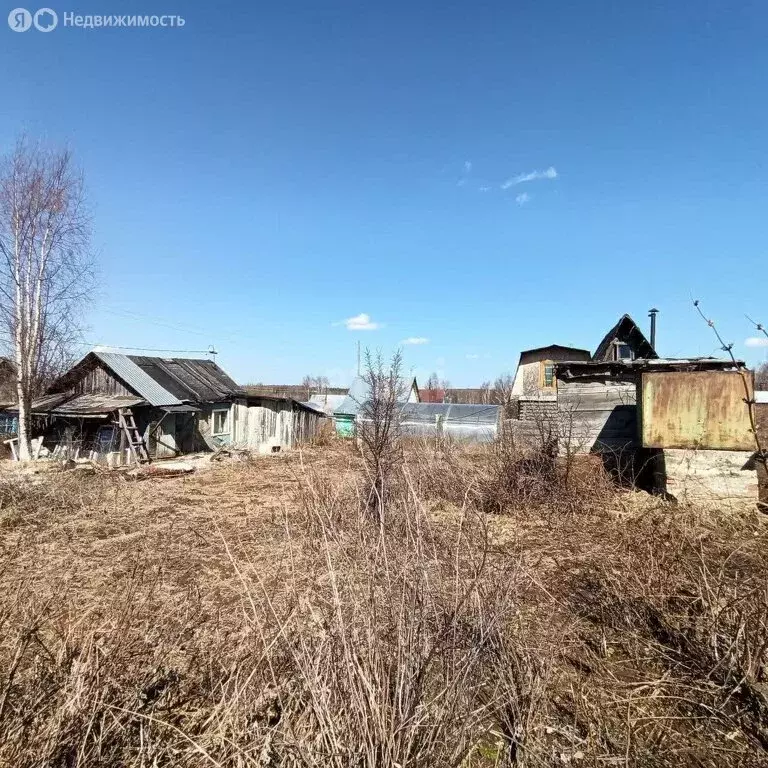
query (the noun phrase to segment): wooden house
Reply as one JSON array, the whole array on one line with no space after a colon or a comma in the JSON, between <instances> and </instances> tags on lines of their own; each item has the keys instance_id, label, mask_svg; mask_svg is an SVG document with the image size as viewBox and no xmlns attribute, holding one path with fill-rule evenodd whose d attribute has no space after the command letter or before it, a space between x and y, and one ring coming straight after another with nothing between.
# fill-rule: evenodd
<instances>
[{"instance_id":1,"label":"wooden house","mask_svg":"<svg viewBox=\"0 0 768 768\"><path fill-rule=\"evenodd\" d=\"M214 361L203 359L169 358L130 355L94 350L50 386L45 395L33 402L32 413L49 449L59 448L66 455L102 457L112 453L125 460L127 452L141 455L141 451L131 451L131 442L140 442L150 458L163 458L230 445L263 452L272 452L290 448L296 441L310 438L317 427L318 416L289 398L269 397L250 397Z\"/></svg>"},{"instance_id":2,"label":"wooden house","mask_svg":"<svg viewBox=\"0 0 768 768\"><path fill-rule=\"evenodd\" d=\"M589 360L591 356L589 350L555 344L524 350L520 355L512 388L513 410L512 416L525 421L531 421L543 416L555 415L557 396L554 368L556 362Z\"/></svg>"},{"instance_id":3,"label":"wooden house","mask_svg":"<svg viewBox=\"0 0 768 768\"><path fill-rule=\"evenodd\" d=\"M591 359L596 362L629 361L639 359L654 359L659 357L656 351L635 322L628 314L624 314L602 339Z\"/></svg>"}]
</instances>

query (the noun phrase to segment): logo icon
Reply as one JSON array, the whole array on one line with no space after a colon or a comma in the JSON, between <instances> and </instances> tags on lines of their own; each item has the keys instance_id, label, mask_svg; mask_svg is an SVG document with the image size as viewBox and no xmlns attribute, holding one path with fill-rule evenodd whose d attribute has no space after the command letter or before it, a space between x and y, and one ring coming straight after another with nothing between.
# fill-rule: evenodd
<instances>
[{"instance_id":1,"label":"logo icon","mask_svg":"<svg viewBox=\"0 0 768 768\"><path fill-rule=\"evenodd\" d=\"M43 32L49 32L56 28L58 21L58 17L55 11L49 8L40 8L34 15L34 25L37 30Z\"/></svg>"},{"instance_id":2,"label":"logo icon","mask_svg":"<svg viewBox=\"0 0 768 768\"><path fill-rule=\"evenodd\" d=\"M32 14L24 8L17 8L9 12L8 19L8 24L11 30L18 32L26 32L32 25L33 21Z\"/></svg>"}]
</instances>

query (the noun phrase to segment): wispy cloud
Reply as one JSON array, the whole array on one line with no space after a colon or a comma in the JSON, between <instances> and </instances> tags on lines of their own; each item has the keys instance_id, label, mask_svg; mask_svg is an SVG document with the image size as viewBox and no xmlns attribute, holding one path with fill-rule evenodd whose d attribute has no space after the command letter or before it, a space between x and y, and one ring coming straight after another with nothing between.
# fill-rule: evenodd
<instances>
[{"instance_id":1,"label":"wispy cloud","mask_svg":"<svg viewBox=\"0 0 768 768\"><path fill-rule=\"evenodd\" d=\"M520 206L524 205L530 201L530 195L524 192L519 194L515 198L515 202Z\"/></svg>"},{"instance_id":2,"label":"wispy cloud","mask_svg":"<svg viewBox=\"0 0 768 768\"><path fill-rule=\"evenodd\" d=\"M489 186L483 185L478 188L480 192L487 192L491 190L491 187Z\"/></svg>"},{"instance_id":3,"label":"wispy cloud","mask_svg":"<svg viewBox=\"0 0 768 768\"><path fill-rule=\"evenodd\" d=\"M480 358L480 355L471 353L472 354L466 354L466 356L465 356L467 360L475 360Z\"/></svg>"},{"instance_id":4,"label":"wispy cloud","mask_svg":"<svg viewBox=\"0 0 768 768\"><path fill-rule=\"evenodd\" d=\"M517 175L508 179L500 185L502 190L506 190L513 186L523 183L538 180L551 180L557 178L558 174L555 168L551 166L544 171L535 170L530 172Z\"/></svg>"},{"instance_id":5,"label":"wispy cloud","mask_svg":"<svg viewBox=\"0 0 768 768\"><path fill-rule=\"evenodd\" d=\"M346 328L351 331L372 331L380 328L382 324L372 321L370 316L366 313L361 313L343 321Z\"/></svg>"},{"instance_id":6,"label":"wispy cloud","mask_svg":"<svg viewBox=\"0 0 768 768\"><path fill-rule=\"evenodd\" d=\"M768 338L763 336L764 337L750 337L745 340L744 344L748 347L768 347Z\"/></svg>"},{"instance_id":7,"label":"wispy cloud","mask_svg":"<svg viewBox=\"0 0 768 768\"><path fill-rule=\"evenodd\" d=\"M471 173L473 165L471 161L467 160L463 163L464 172L467 174Z\"/></svg>"},{"instance_id":8,"label":"wispy cloud","mask_svg":"<svg viewBox=\"0 0 768 768\"><path fill-rule=\"evenodd\" d=\"M429 343L429 339L425 337L409 337L399 342L403 345L423 345Z\"/></svg>"}]
</instances>

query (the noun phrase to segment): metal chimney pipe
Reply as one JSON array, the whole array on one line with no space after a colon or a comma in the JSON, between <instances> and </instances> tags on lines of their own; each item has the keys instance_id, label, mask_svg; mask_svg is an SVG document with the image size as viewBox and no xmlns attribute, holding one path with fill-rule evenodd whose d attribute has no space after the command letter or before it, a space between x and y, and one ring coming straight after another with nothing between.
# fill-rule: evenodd
<instances>
[{"instance_id":1,"label":"metal chimney pipe","mask_svg":"<svg viewBox=\"0 0 768 768\"><path fill-rule=\"evenodd\" d=\"M651 308L649 311L650 323L650 343L652 348L656 351L656 316L659 312L659 310L655 308Z\"/></svg>"}]
</instances>

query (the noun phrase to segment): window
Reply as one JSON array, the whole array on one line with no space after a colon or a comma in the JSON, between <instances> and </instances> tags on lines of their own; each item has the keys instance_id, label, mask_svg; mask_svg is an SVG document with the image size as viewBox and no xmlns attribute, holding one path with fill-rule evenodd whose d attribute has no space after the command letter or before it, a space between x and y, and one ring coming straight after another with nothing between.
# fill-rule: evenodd
<instances>
[{"instance_id":1,"label":"window","mask_svg":"<svg viewBox=\"0 0 768 768\"><path fill-rule=\"evenodd\" d=\"M630 361L634 359L634 356L631 348L628 344L620 342L616 344L616 360L628 360Z\"/></svg>"},{"instance_id":2,"label":"window","mask_svg":"<svg viewBox=\"0 0 768 768\"><path fill-rule=\"evenodd\" d=\"M14 416L0 414L0 435L15 435L18 430L18 425L17 418Z\"/></svg>"},{"instance_id":3,"label":"window","mask_svg":"<svg viewBox=\"0 0 768 768\"><path fill-rule=\"evenodd\" d=\"M554 362L550 360L546 360L540 362L540 384L541 388L550 389L555 388Z\"/></svg>"},{"instance_id":4,"label":"window","mask_svg":"<svg viewBox=\"0 0 768 768\"><path fill-rule=\"evenodd\" d=\"M228 410L214 410L212 415L213 417L212 435L219 435L228 433Z\"/></svg>"}]
</instances>

